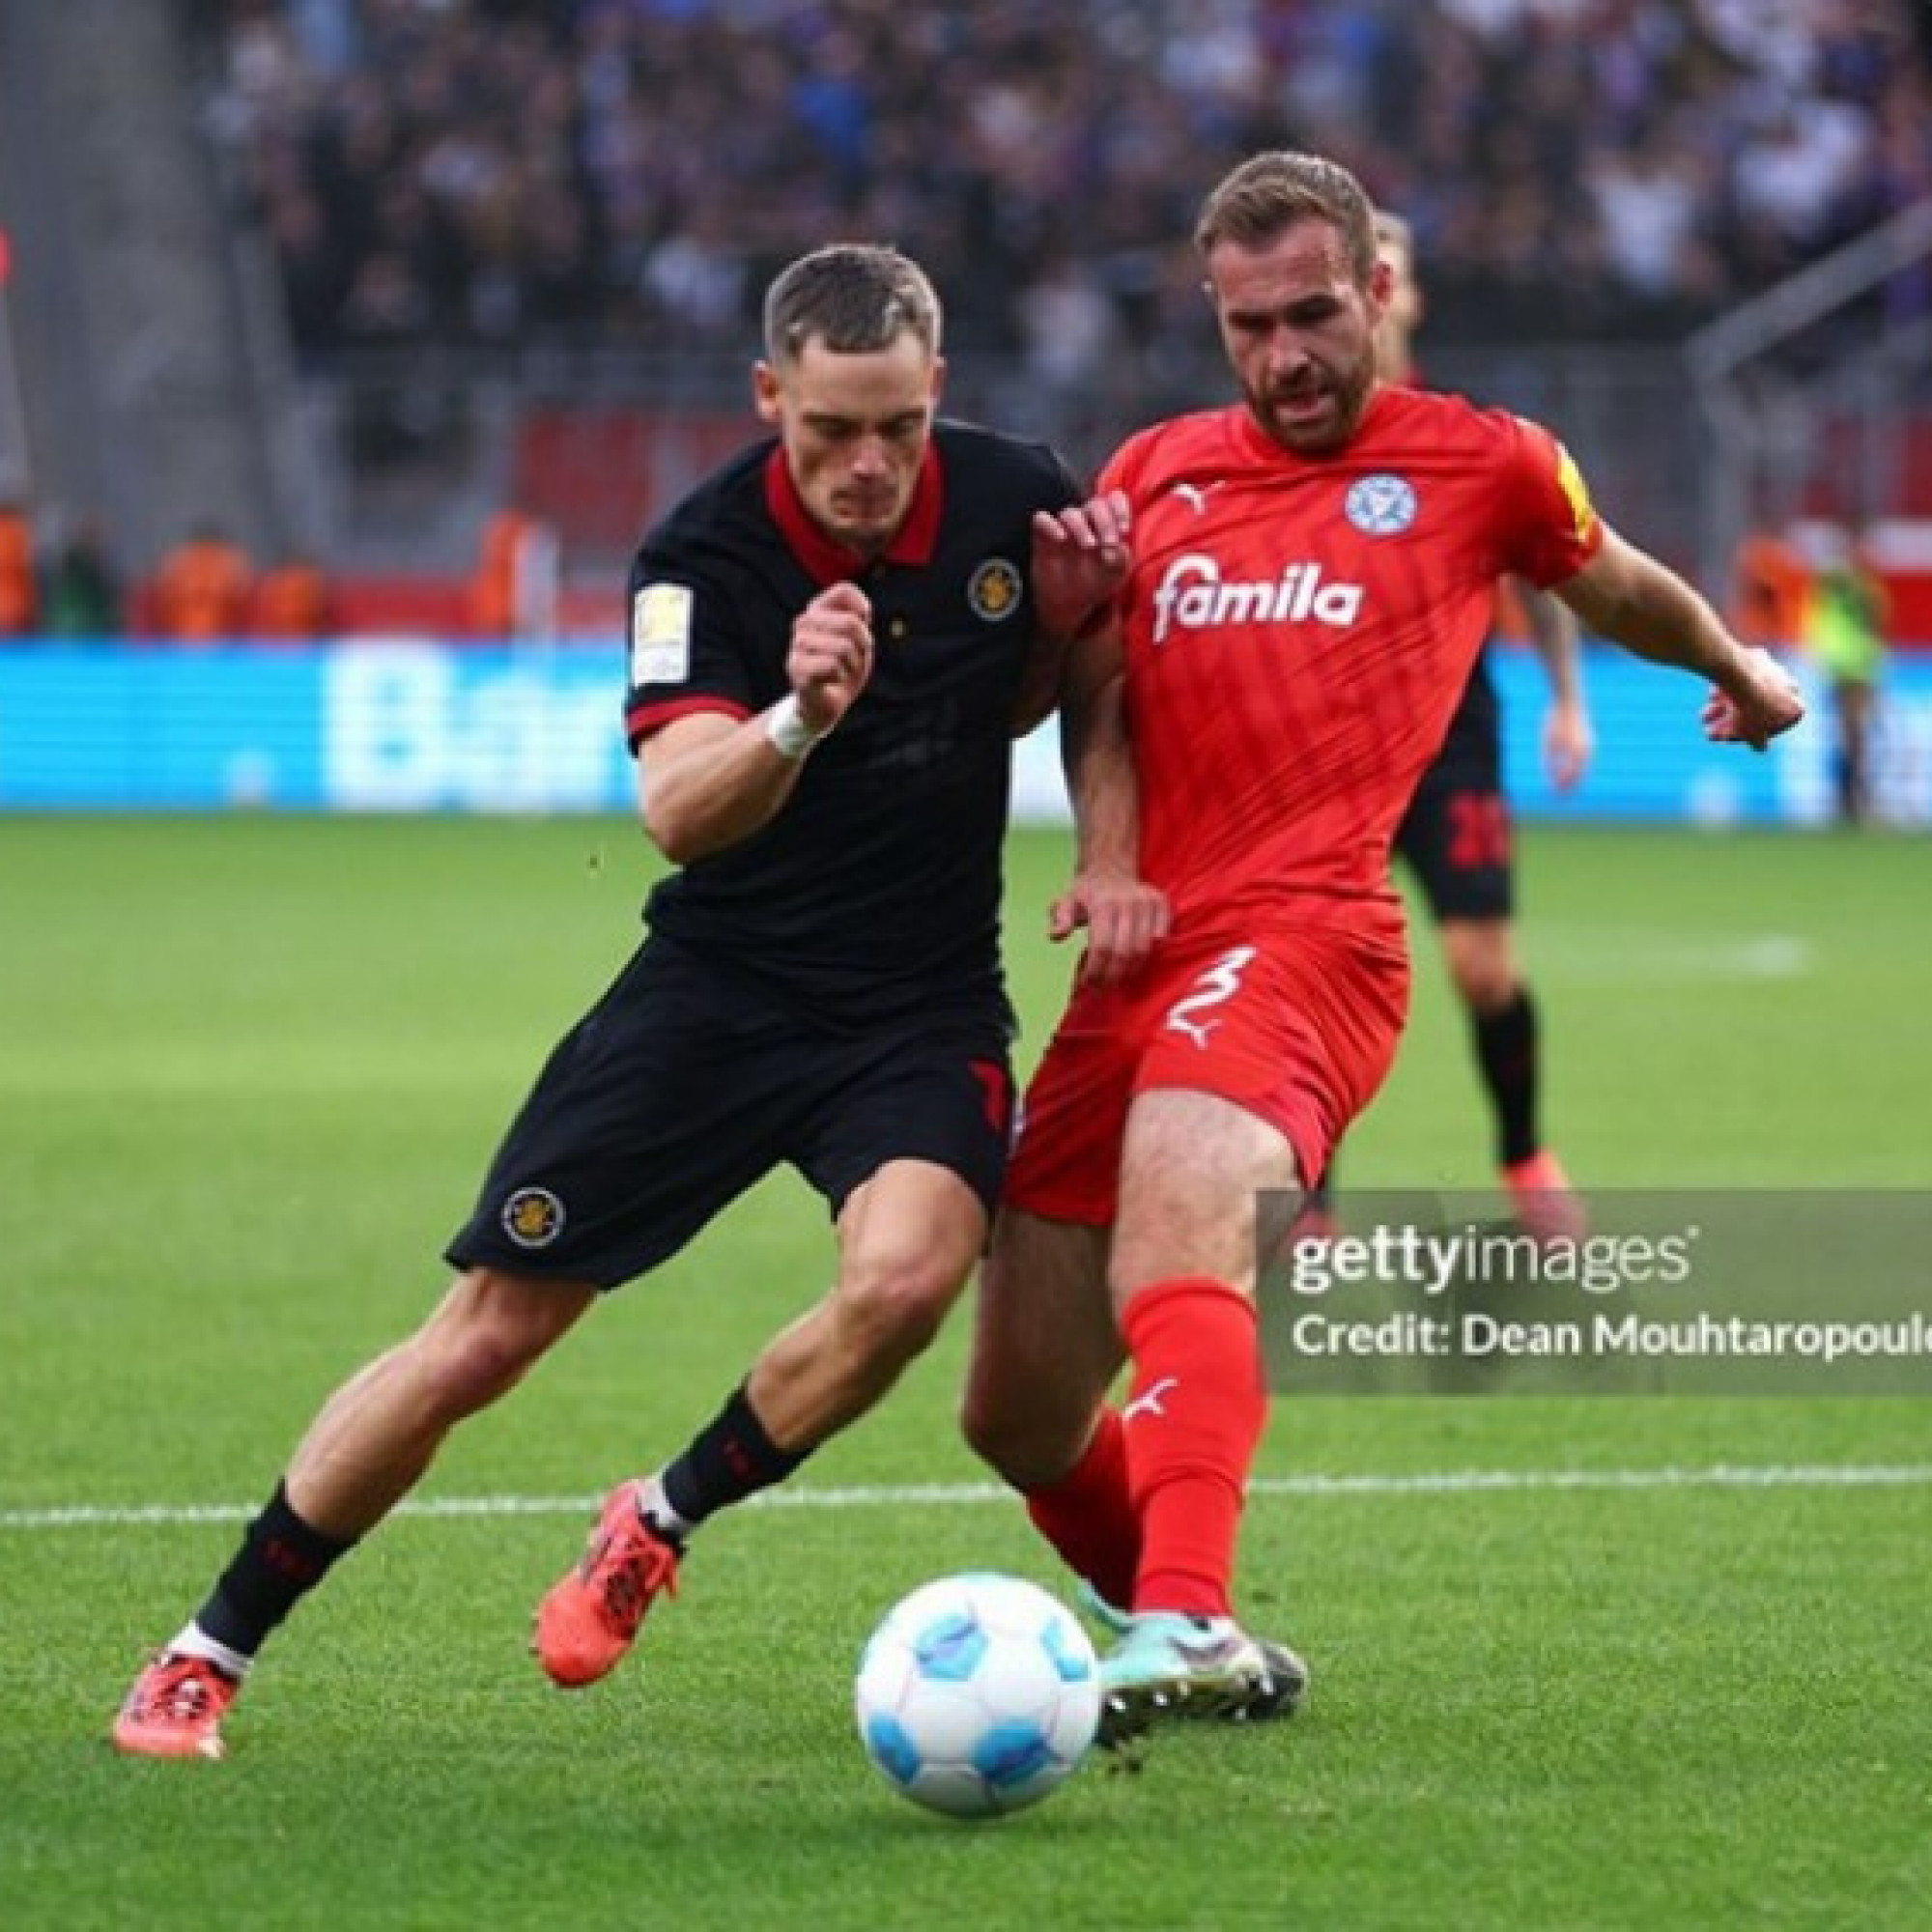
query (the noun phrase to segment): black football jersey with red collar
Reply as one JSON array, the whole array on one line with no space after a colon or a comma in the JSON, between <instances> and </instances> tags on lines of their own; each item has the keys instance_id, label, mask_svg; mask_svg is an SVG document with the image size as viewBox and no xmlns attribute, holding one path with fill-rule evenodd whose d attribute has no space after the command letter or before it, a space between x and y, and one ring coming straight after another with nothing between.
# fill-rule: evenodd
<instances>
[{"instance_id":1,"label":"black football jersey with red collar","mask_svg":"<svg viewBox=\"0 0 1932 1932\"><path fill-rule=\"evenodd\" d=\"M848 576L872 602L873 673L838 728L809 755L793 794L767 826L724 852L696 861L656 886L645 907L652 932L762 979L821 1019L863 1021L931 1003L1003 998L998 944L1013 714L1033 639L1035 612L1029 578L1032 515L1080 500L1080 486L1050 448L945 420L937 424L906 526L885 556L868 564L830 543L805 520L775 440L758 443L725 465L648 533L632 565L627 733L648 768L649 734L694 710L751 717L787 695L785 664L794 617L823 585Z\"/></svg>"}]
</instances>

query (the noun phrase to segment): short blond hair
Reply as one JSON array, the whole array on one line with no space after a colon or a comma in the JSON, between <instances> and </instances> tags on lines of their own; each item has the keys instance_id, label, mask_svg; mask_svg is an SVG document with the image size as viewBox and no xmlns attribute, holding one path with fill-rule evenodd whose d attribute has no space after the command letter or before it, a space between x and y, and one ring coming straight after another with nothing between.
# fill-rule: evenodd
<instances>
[{"instance_id":1,"label":"short blond hair","mask_svg":"<svg viewBox=\"0 0 1932 1932\"><path fill-rule=\"evenodd\" d=\"M814 338L837 354L867 354L891 347L902 334L913 334L928 354L938 354L943 315L935 290L923 269L896 248L883 244L836 243L818 248L789 264L770 285L763 307L763 329L766 354L771 362L793 361Z\"/></svg>"}]
</instances>

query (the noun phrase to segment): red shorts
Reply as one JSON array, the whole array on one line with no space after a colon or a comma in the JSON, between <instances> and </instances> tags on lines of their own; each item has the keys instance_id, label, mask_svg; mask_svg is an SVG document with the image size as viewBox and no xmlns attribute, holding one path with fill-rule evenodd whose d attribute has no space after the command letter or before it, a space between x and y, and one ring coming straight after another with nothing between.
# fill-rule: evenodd
<instances>
[{"instance_id":1,"label":"red shorts","mask_svg":"<svg viewBox=\"0 0 1932 1932\"><path fill-rule=\"evenodd\" d=\"M1399 923L1392 930L1347 930L1304 925L1262 928L1242 944L1168 942L1149 968L1126 985L1076 991L1028 1090L1003 1198L1010 1205L1045 1218L1104 1227L1116 1218L1119 1170L1127 1110L1134 1095L1154 1089L1192 1089L1223 1097L1277 1127L1293 1146L1304 1186L1320 1177L1344 1130L1368 1105L1389 1071L1406 1013L1409 972Z\"/></svg>"}]
</instances>

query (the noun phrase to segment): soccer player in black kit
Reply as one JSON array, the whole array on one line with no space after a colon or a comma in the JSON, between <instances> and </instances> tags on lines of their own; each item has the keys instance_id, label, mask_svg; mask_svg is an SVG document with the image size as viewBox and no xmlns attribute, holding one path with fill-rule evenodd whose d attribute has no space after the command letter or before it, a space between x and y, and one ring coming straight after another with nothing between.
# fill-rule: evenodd
<instances>
[{"instance_id":1,"label":"soccer player in black kit","mask_svg":"<svg viewBox=\"0 0 1932 1932\"><path fill-rule=\"evenodd\" d=\"M445 1251L458 1277L424 1325L329 1398L201 1609L140 1674L113 1729L117 1746L138 1755L220 1757L220 1723L259 1646L307 1590L414 1486L451 1427L504 1394L604 1292L652 1269L778 1164L794 1166L828 1202L839 1249L833 1290L770 1342L719 1411L668 1464L611 1492L583 1557L542 1601L534 1649L554 1683L584 1686L617 1663L705 1518L786 1477L809 1453L877 1402L936 1331L982 1249L1007 1153L1011 1021L997 949L1011 739L1059 696L1067 640L1111 592L1126 561L1119 499L1088 501L1049 449L934 417L943 376L938 302L923 272L893 248L840 244L801 257L768 291L755 401L778 435L729 462L647 535L632 569L627 716L645 831L679 868L650 895L647 938L609 990L555 1048L498 1151L472 1214ZM1165 904L1136 879L1081 870L1052 913L1056 931L1086 927L1088 974L1122 972L1159 936ZM1070 774L1080 810L1132 811L1115 689L1065 692Z\"/></svg>"}]
</instances>

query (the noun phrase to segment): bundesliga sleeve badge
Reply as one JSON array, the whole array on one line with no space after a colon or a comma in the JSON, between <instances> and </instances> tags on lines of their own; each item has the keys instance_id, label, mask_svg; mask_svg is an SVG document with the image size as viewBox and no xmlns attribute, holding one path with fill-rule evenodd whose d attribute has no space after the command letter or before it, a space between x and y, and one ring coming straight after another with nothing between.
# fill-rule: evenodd
<instances>
[{"instance_id":1,"label":"bundesliga sleeve badge","mask_svg":"<svg viewBox=\"0 0 1932 1932\"><path fill-rule=\"evenodd\" d=\"M684 682L689 676L691 636L694 597L688 585L655 582L638 590L632 604L630 650L631 682L635 685Z\"/></svg>"}]
</instances>

